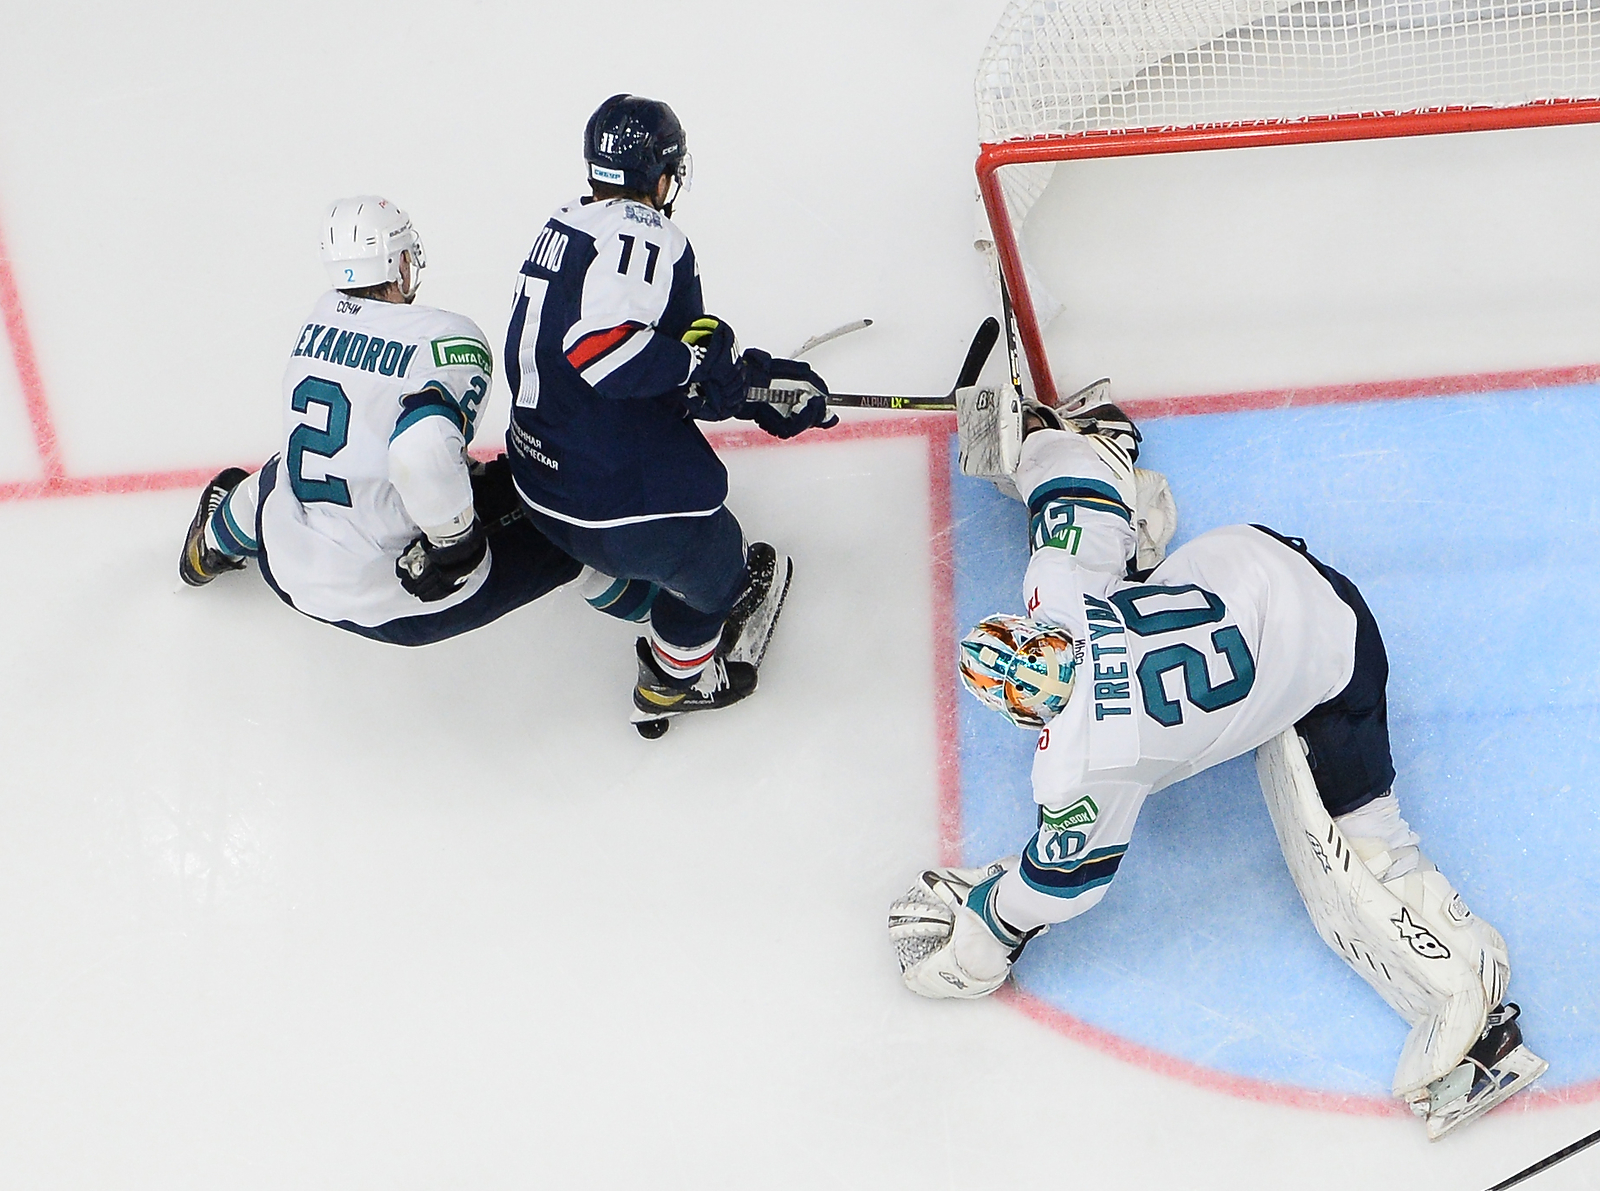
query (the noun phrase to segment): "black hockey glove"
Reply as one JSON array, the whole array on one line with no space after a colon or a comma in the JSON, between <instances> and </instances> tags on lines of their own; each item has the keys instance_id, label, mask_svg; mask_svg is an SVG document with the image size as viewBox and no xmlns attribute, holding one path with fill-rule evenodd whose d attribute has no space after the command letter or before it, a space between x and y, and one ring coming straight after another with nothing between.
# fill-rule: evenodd
<instances>
[{"instance_id":1,"label":"black hockey glove","mask_svg":"<svg viewBox=\"0 0 1600 1191\"><path fill-rule=\"evenodd\" d=\"M746 385L742 378L741 362L736 356L736 336L728 324L710 315L696 320L682 338L697 360L689 375L687 400L690 416L705 420L722 420L736 415L744 401Z\"/></svg>"},{"instance_id":2,"label":"black hockey glove","mask_svg":"<svg viewBox=\"0 0 1600 1191\"><path fill-rule=\"evenodd\" d=\"M1130 464L1137 462L1142 435L1129 417L1114 404L1106 403L1065 419L1067 425L1083 434L1096 434L1119 446L1128 456Z\"/></svg>"},{"instance_id":3,"label":"black hockey glove","mask_svg":"<svg viewBox=\"0 0 1600 1191\"><path fill-rule=\"evenodd\" d=\"M413 540L397 559L395 568L396 574L405 590L423 602L434 602L446 598L460 588L483 559L487 549L487 540L479 521L475 519L466 533L443 545L436 545L423 534Z\"/></svg>"},{"instance_id":4,"label":"black hockey glove","mask_svg":"<svg viewBox=\"0 0 1600 1191\"><path fill-rule=\"evenodd\" d=\"M774 381L799 382L817 391L791 404L774 404L761 401L745 401L737 416L754 422L769 434L782 439L791 438L810 428L830 428L838 423L838 415L829 413L826 398L828 391L825 381L810 366L797 361L775 357L758 349L749 349L739 358L746 389L770 389Z\"/></svg>"},{"instance_id":5,"label":"black hockey glove","mask_svg":"<svg viewBox=\"0 0 1600 1191\"><path fill-rule=\"evenodd\" d=\"M514 486L509 458L503 453L488 462L473 461L468 467L477 522L489 536L524 517L526 509Z\"/></svg>"}]
</instances>

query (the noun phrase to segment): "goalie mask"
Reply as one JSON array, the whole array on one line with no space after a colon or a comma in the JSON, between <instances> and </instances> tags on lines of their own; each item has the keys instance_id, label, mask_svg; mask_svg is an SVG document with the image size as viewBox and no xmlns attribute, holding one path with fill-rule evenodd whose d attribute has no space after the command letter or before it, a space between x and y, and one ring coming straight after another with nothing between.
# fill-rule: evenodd
<instances>
[{"instance_id":1,"label":"goalie mask","mask_svg":"<svg viewBox=\"0 0 1600 1191\"><path fill-rule=\"evenodd\" d=\"M963 684L987 706L1003 714L1015 724L1026 727L1041 727L1065 707L1073 689L1076 664L1073 641L1065 629L1012 615L997 614L984 619L963 638L959 647L959 668Z\"/></svg>"}]
</instances>

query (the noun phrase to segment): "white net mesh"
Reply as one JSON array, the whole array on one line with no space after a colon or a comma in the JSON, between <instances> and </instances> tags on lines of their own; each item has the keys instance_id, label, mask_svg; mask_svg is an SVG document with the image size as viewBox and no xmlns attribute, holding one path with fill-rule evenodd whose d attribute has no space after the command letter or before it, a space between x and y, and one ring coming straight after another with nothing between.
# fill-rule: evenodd
<instances>
[{"instance_id":1,"label":"white net mesh","mask_svg":"<svg viewBox=\"0 0 1600 1191\"><path fill-rule=\"evenodd\" d=\"M981 140L987 143L1045 135L1196 126L1459 107L1508 107L1541 101L1600 97L1600 48L1589 0L1532 0L1526 3L1489 3L1482 0L1125 0L1011 0L983 55L976 82ZM1053 165L1007 166L1000 179L1016 226L1043 191Z\"/></svg>"}]
</instances>

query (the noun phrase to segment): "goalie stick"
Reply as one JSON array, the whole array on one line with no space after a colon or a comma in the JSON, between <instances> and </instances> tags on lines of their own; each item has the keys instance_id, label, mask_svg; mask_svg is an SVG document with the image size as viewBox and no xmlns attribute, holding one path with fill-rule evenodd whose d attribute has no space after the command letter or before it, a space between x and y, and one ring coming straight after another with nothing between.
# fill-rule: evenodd
<instances>
[{"instance_id":1,"label":"goalie stick","mask_svg":"<svg viewBox=\"0 0 1600 1191\"><path fill-rule=\"evenodd\" d=\"M950 411L956 408L954 393L958 389L969 387L975 383L998 338L1000 329L998 320L990 316L984 320L975 334L952 391L943 396L831 393L826 396L828 406L919 411ZM752 388L747 391L747 400L765 403L791 405L811 394L810 386Z\"/></svg>"},{"instance_id":2,"label":"goalie stick","mask_svg":"<svg viewBox=\"0 0 1600 1191\"><path fill-rule=\"evenodd\" d=\"M1531 1177L1600 1141L1600 1131L1596 1131L1563 1148L1488 1189L1488 1191L1506 1191Z\"/></svg>"}]
</instances>

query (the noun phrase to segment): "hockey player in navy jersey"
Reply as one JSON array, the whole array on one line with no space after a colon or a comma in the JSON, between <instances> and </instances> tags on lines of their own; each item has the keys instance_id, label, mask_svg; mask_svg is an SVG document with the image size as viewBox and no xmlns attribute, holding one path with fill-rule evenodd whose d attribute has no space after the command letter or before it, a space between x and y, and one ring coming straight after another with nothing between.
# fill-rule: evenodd
<instances>
[{"instance_id":1,"label":"hockey player in navy jersey","mask_svg":"<svg viewBox=\"0 0 1600 1191\"><path fill-rule=\"evenodd\" d=\"M1387 658L1376 621L1353 582L1309 554L1303 542L1248 524L1211 530L1163 558L1177 515L1162 477L1135 467L1140 435L1119 409L1107 404L1067 418L1044 406L1015 406L1014 434L995 411L1005 406L957 393L963 460L1008 460L1009 466L973 470L1011 484L1029 508L1032 553L1023 584L1024 615L996 614L979 623L958 647L961 679L984 704L1039 736L1031 771L1040 827L1018 852L980 869L930 868L891 910L890 929L907 986L929 997L979 997L1000 987L1029 937L1091 910L1105 895L1119 868L1146 796L1255 748L1260 780L1288 866L1318 932L1411 1026L1392 1085L1437 1137L1527 1086L1547 1065L1522 1045L1516 1006L1503 1000L1510 977L1510 952L1495 927L1471 913L1400 814L1387 725ZM990 450L981 437L990 434L1021 449Z\"/></svg>"},{"instance_id":2,"label":"hockey player in navy jersey","mask_svg":"<svg viewBox=\"0 0 1600 1191\"><path fill-rule=\"evenodd\" d=\"M263 578L286 603L308 615L370 638L401 645L422 645L466 632L579 577L584 567L546 539L524 516L504 457L486 466L472 463L465 452L492 375L492 354L478 326L463 316L414 303L425 261L421 240L404 211L376 195L333 202L322 223L321 260L334 287L318 301L298 335L283 380L283 448L256 473L228 468L206 486L180 556L180 576L194 587L256 559ZM633 619L647 612L654 589L590 573L582 585L593 606Z\"/></svg>"},{"instance_id":3,"label":"hockey player in navy jersey","mask_svg":"<svg viewBox=\"0 0 1600 1191\"><path fill-rule=\"evenodd\" d=\"M506 341L506 368L514 399L507 444L517 488L539 527L561 548L602 573L657 584L648 637L638 639L635 721L645 735L659 734L672 714L730 705L755 690L757 666L790 581L791 563L763 542L746 547L739 523L726 507L727 472L695 422L747 418L781 439L838 421L827 413L825 384L808 366L752 349L739 354L729 324L706 314L693 248L669 216L691 169L684 131L667 104L622 93L606 100L588 121L584 138L591 194L565 204L546 222L522 268ZM806 382L813 395L786 406L748 401L748 389L770 387L775 379Z\"/></svg>"}]
</instances>

